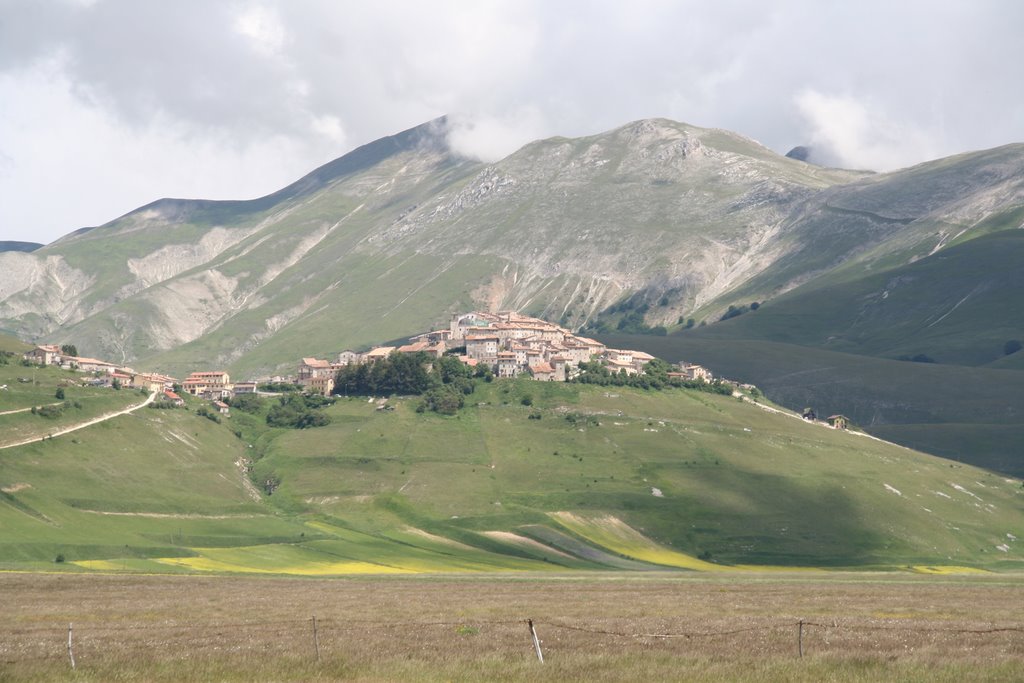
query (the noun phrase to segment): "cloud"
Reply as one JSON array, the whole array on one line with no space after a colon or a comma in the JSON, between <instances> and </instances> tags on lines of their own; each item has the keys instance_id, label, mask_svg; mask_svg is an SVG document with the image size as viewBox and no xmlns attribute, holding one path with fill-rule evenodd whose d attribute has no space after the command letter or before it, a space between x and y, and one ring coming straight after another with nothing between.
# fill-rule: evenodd
<instances>
[{"instance_id":1,"label":"cloud","mask_svg":"<svg viewBox=\"0 0 1024 683\"><path fill-rule=\"evenodd\" d=\"M527 142L543 137L548 134L549 128L538 108L534 107L527 107L505 115L471 115L459 114L449 117L448 143L453 152L460 155L487 162L495 162L515 151Z\"/></svg>"},{"instance_id":2,"label":"cloud","mask_svg":"<svg viewBox=\"0 0 1024 683\"><path fill-rule=\"evenodd\" d=\"M812 160L818 163L839 167L885 171L902 167L936 156L937 144L928 130L892 119L878 104L845 95L827 95L809 88L796 96L796 105L808 124L809 142L813 151Z\"/></svg>"},{"instance_id":3,"label":"cloud","mask_svg":"<svg viewBox=\"0 0 1024 683\"><path fill-rule=\"evenodd\" d=\"M281 19L275 10L258 5L243 8L241 12L237 15L233 24L235 31L249 39L254 49L265 55L280 55L285 44L287 35Z\"/></svg>"},{"instance_id":4,"label":"cloud","mask_svg":"<svg viewBox=\"0 0 1024 683\"><path fill-rule=\"evenodd\" d=\"M1024 62L1016 53L1016 27L1024 23L1024 4L1007 0L825 3L808 0L711 2L707 0L598 0L576 3L535 0L385 0L373 3L340 3L333 0L260 0L145 2L134 0L0 0L0 172L0 237L50 240L85 223L99 223L160 196L250 197L267 192L362 143L449 114L453 150L491 161L538 137L591 135L639 118L665 116L698 125L732 129L782 152L798 144L817 144L839 164L885 168L1019 139L1024 128Z\"/></svg>"}]
</instances>

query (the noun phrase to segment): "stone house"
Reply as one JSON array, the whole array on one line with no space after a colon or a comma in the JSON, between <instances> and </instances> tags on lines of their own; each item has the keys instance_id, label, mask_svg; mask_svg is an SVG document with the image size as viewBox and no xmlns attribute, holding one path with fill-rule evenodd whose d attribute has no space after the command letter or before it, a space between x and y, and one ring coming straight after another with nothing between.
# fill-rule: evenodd
<instances>
[{"instance_id":1,"label":"stone house","mask_svg":"<svg viewBox=\"0 0 1024 683\"><path fill-rule=\"evenodd\" d=\"M221 398L230 396L232 387L228 373L223 371L211 371L207 372L194 372L189 375L182 384L183 391L195 395L215 395Z\"/></svg>"},{"instance_id":2,"label":"stone house","mask_svg":"<svg viewBox=\"0 0 1024 683\"><path fill-rule=\"evenodd\" d=\"M836 429L848 429L849 423L849 419L842 415L832 415L827 418L827 421L830 426Z\"/></svg>"},{"instance_id":3,"label":"stone house","mask_svg":"<svg viewBox=\"0 0 1024 683\"><path fill-rule=\"evenodd\" d=\"M173 391L169 390L164 390L160 400L168 402L178 407L184 406L184 401L178 394Z\"/></svg>"},{"instance_id":4,"label":"stone house","mask_svg":"<svg viewBox=\"0 0 1024 683\"><path fill-rule=\"evenodd\" d=\"M493 365L496 361L499 343L499 338L494 335L468 335L465 337L466 349L466 355L479 361L489 363Z\"/></svg>"},{"instance_id":5,"label":"stone house","mask_svg":"<svg viewBox=\"0 0 1024 683\"><path fill-rule=\"evenodd\" d=\"M545 362L541 362L537 364L529 367L530 372L534 380L541 381L555 381L555 371L551 364Z\"/></svg>"},{"instance_id":6,"label":"stone house","mask_svg":"<svg viewBox=\"0 0 1024 683\"><path fill-rule=\"evenodd\" d=\"M520 364L518 361L516 353L511 351L505 351L496 353L496 375L500 378L511 378L517 376L520 370Z\"/></svg>"},{"instance_id":7,"label":"stone house","mask_svg":"<svg viewBox=\"0 0 1024 683\"><path fill-rule=\"evenodd\" d=\"M25 353L22 357L30 362L42 365L60 365L62 360L62 352L59 346L55 345L38 345L33 349Z\"/></svg>"}]
</instances>

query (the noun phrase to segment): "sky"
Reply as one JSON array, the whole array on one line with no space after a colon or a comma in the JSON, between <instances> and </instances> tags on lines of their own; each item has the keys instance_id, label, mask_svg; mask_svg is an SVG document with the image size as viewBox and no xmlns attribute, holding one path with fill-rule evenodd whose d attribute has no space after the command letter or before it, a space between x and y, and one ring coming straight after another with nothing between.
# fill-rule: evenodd
<instances>
[{"instance_id":1,"label":"sky","mask_svg":"<svg viewBox=\"0 0 1024 683\"><path fill-rule=\"evenodd\" d=\"M810 145L823 164L885 171L964 151L1024 141L1024 56L1018 46L1024 3L1017 0L612 0L374 0L0 0L0 240L49 242L79 227L100 225L160 197L243 199L267 194L360 145L448 113L454 123L448 142L457 153L493 162L537 137L591 135L641 118L664 117L701 126L731 129L783 153L797 145Z\"/></svg>"}]
</instances>

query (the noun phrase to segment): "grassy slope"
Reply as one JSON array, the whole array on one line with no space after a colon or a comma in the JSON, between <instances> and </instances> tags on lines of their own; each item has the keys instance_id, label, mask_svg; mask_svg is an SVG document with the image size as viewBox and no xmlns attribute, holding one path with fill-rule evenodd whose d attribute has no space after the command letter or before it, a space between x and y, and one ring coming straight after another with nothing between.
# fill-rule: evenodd
<instances>
[{"instance_id":1,"label":"grassy slope","mask_svg":"<svg viewBox=\"0 0 1024 683\"><path fill-rule=\"evenodd\" d=\"M764 305L758 311L693 332L694 336L733 339L762 339L881 357L912 356L923 353L943 363L977 366L1000 360L1006 340L1024 337L1024 310L1015 300L1024 285L1024 273L1018 265L1024 260L1024 230L1009 230L986 235L941 251L917 262L880 272L868 272L851 281L811 283Z\"/></svg>"},{"instance_id":2,"label":"grassy slope","mask_svg":"<svg viewBox=\"0 0 1024 683\"><path fill-rule=\"evenodd\" d=\"M688 391L655 393L527 382L494 382L470 397L477 405L452 418L414 412L414 399L397 399L395 411L379 411L362 399L342 400L329 410L335 421L328 427L303 431L265 430L259 417L237 413L220 426L184 410L144 410L62 438L0 452L0 566L42 569L60 552L76 568L109 570L282 572L307 575L667 567L714 570L723 566L695 559L701 552L727 564L850 566L955 565L1014 566L1020 551L1005 535L1024 526L1020 483L864 438L768 413L730 398ZM246 455L263 456L255 465L255 481L276 477L282 484L271 497L250 498L237 462ZM593 416L570 425L566 412ZM1007 555L994 549L1003 542L1012 545ZM521 404L528 393L534 406Z\"/></svg>"},{"instance_id":3,"label":"grassy slope","mask_svg":"<svg viewBox=\"0 0 1024 683\"><path fill-rule=\"evenodd\" d=\"M668 338L607 338L610 344L643 349L671 360L689 360L707 364L724 376L758 384L775 400L796 409L809 405L822 412L847 414L876 434L914 448L1017 475L1024 474L1024 402L1019 391L1024 354L1002 355L1005 341L1024 338L1024 311L1015 301L1024 279L1019 263L1024 256L1024 230L998 230L955 245L913 263L879 271L842 269L762 305L757 311ZM922 354L938 360L939 364L897 362L889 359ZM991 222L986 230L1020 220L1020 211Z\"/></svg>"},{"instance_id":4,"label":"grassy slope","mask_svg":"<svg viewBox=\"0 0 1024 683\"><path fill-rule=\"evenodd\" d=\"M30 350L33 347L21 341L15 337L3 334L0 334L0 352L7 352L17 354Z\"/></svg>"},{"instance_id":5,"label":"grassy slope","mask_svg":"<svg viewBox=\"0 0 1024 683\"><path fill-rule=\"evenodd\" d=\"M1017 476L1024 476L1024 397L1020 390L1020 373L1015 370L964 367L879 359L772 342L691 338L684 334L676 337L608 336L601 338L613 345L643 349L665 359L698 362L711 367L718 375L756 384L774 400L796 410L810 405L822 415L843 413L871 432L921 450Z\"/></svg>"},{"instance_id":6,"label":"grassy slope","mask_svg":"<svg viewBox=\"0 0 1024 683\"><path fill-rule=\"evenodd\" d=\"M69 384L83 379L84 375L54 368L26 367L19 364L0 365L0 386L6 385L7 389L0 391L0 413L10 413L0 415L0 445L34 437L40 437L59 429L83 422L103 414L120 410L145 400L145 396L130 390L117 391L107 388L96 388ZM61 416L49 418L21 411L27 408L62 403L55 396L58 387L63 387L68 405ZM25 384L18 378L31 380Z\"/></svg>"},{"instance_id":7,"label":"grassy slope","mask_svg":"<svg viewBox=\"0 0 1024 683\"><path fill-rule=\"evenodd\" d=\"M629 545L630 534L607 518L613 516L660 542L663 561L679 565L672 549L691 555L706 551L725 562L772 564L917 564L929 558L955 564L990 561L1005 532L984 531L995 520L1008 531L1022 520L1019 484L963 465L953 470L943 461L857 436L774 415L733 399L686 391L654 393L520 382L495 384L471 398L484 403L452 419L414 413L411 401L398 401L395 412L378 411L362 400L344 401L333 409L336 420L329 428L285 434L271 445L256 471L283 481L273 500L286 508L316 511L373 533L403 523L464 540L473 539L472 531L510 530L530 534L535 525L570 531L620 553ZM996 508L992 512L974 506L975 498L954 488L950 482L981 491ZM599 414L600 426L568 423L565 411ZM574 512L581 522L566 524L555 512ZM532 395L534 407L520 405L525 393ZM543 419L527 420L536 408Z\"/></svg>"}]
</instances>

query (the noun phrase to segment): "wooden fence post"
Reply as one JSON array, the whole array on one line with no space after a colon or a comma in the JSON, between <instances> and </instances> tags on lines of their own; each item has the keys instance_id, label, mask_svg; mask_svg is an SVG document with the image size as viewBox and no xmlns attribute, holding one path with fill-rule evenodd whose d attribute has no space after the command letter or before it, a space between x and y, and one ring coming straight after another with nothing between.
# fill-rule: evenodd
<instances>
[{"instance_id":1,"label":"wooden fence post","mask_svg":"<svg viewBox=\"0 0 1024 683\"><path fill-rule=\"evenodd\" d=\"M317 621L315 615L312 618L312 622L313 636L316 659L319 663L320 659L319 644L318 638Z\"/></svg>"},{"instance_id":2,"label":"wooden fence post","mask_svg":"<svg viewBox=\"0 0 1024 683\"><path fill-rule=\"evenodd\" d=\"M799 657L802 658L803 656L803 647L802 643L803 637L803 627L804 623L801 618L798 625L798 649Z\"/></svg>"},{"instance_id":3,"label":"wooden fence post","mask_svg":"<svg viewBox=\"0 0 1024 683\"><path fill-rule=\"evenodd\" d=\"M534 648L538 659L542 664L544 661L539 639L536 632L532 619L528 619L527 621L532 638Z\"/></svg>"},{"instance_id":4,"label":"wooden fence post","mask_svg":"<svg viewBox=\"0 0 1024 683\"><path fill-rule=\"evenodd\" d=\"M76 664L73 652L72 631L73 627L72 623L69 623L68 632L67 649L69 656L72 669L76 669Z\"/></svg>"}]
</instances>

